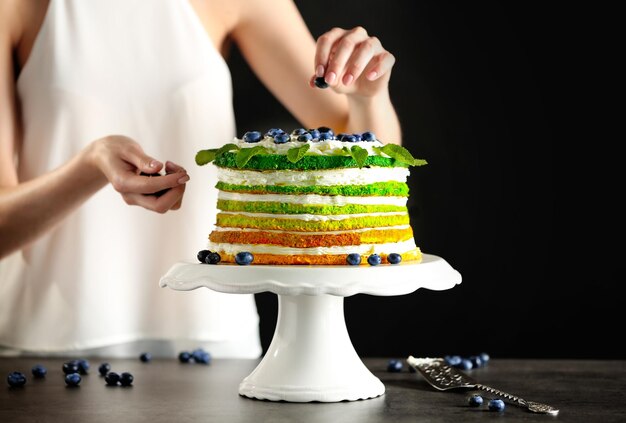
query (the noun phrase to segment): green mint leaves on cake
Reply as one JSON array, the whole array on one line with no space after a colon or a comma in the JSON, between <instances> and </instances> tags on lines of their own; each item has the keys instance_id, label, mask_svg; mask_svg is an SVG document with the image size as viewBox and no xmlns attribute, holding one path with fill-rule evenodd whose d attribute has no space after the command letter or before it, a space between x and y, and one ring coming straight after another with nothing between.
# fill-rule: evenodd
<instances>
[{"instance_id":1,"label":"green mint leaves on cake","mask_svg":"<svg viewBox=\"0 0 626 423\"><path fill-rule=\"evenodd\" d=\"M217 167L257 170L319 170L335 168L400 167L421 166L427 164L426 160L416 158L404 147L393 144L384 144L371 132L349 134L343 133L335 134L330 128L322 127L315 129L299 128L289 133L279 129L270 129L264 134L258 131L248 131L243 137L216 149L199 150L194 160L200 166L213 162Z\"/></svg>"}]
</instances>

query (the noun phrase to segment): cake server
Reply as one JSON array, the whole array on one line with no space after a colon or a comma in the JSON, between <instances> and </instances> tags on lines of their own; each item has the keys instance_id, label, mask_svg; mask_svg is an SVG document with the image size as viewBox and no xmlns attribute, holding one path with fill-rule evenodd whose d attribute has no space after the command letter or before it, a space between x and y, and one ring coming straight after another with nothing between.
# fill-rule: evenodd
<instances>
[{"instance_id":1,"label":"cake server","mask_svg":"<svg viewBox=\"0 0 626 423\"><path fill-rule=\"evenodd\" d=\"M425 378L428 383L436 389L443 391L458 388L468 388L482 390L496 395L509 402L526 408L531 412L554 415L558 414L559 410L548 405L526 400L514 395L499 390L479 383L474 380L458 369L448 365L443 358L415 358L410 355L407 359L407 363L414 368Z\"/></svg>"}]
</instances>

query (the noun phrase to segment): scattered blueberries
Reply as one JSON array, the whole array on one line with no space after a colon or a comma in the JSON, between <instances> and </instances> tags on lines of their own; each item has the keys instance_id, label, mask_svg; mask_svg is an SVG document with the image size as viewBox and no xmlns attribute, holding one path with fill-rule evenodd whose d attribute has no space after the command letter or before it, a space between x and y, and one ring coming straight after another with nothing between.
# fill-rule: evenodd
<instances>
[{"instance_id":1,"label":"scattered blueberries","mask_svg":"<svg viewBox=\"0 0 626 423\"><path fill-rule=\"evenodd\" d=\"M401 372L403 368L403 364L402 361L395 359L390 359L387 366L387 371L390 372Z\"/></svg>"},{"instance_id":2,"label":"scattered blueberries","mask_svg":"<svg viewBox=\"0 0 626 423\"><path fill-rule=\"evenodd\" d=\"M134 378L134 377L131 373L127 372L122 372L119 378L120 385L125 387L130 386L132 385Z\"/></svg>"},{"instance_id":3,"label":"scattered blueberries","mask_svg":"<svg viewBox=\"0 0 626 423\"><path fill-rule=\"evenodd\" d=\"M501 412L505 409L505 403L500 399L493 399L489 401L488 406L489 410Z\"/></svg>"},{"instance_id":4,"label":"scattered blueberries","mask_svg":"<svg viewBox=\"0 0 626 423\"><path fill-rule=\"evenodd\" d=\"M186 351L183 351L179 353L178 358L181 363L188 363L191 359L192 357L190 353Z\"/></svg>"},{"instance_id":5,"label":"scattered blueberries","mask_svg":"<svg viewBox=\"0 0 626 423\"><path fill-rule=\"evenodd\" d=\"M201 348L195 349L197 350L192 351L191 355L193 359L196 363L203 364L210 364L212 356L208 352Z\"/></svg>"},{"instance_id":6,"label":"scattered blueberries","mask_svg":"<svg viewBox=\"0 0 626 423\"><path fill-rule=\"evenodd\" d=\"M221 260L221 256L216 252L208 252L210 253L206 256L205 261L206 264L218 264Z\"/></svg>"},{"instance_id":7,"label":"scattered blueberries","mask_svg":"<svg viewBox=\"0 0 626 423\"><path fill-rule=\"evenodd\" d=\"M89 371L90 366L89 362L85 359L77 359L79 360L75 360L79 371L79 374L84 375L88 374L88 369Z\"/></svg>"},{"instance_id":8,"label":"scattered blueberries","mask_svg":"<svg viewBox=\"0 0 626 423\"><path fill-rule=\"evenodd\" d=\"M483 367L488 363L489 359L489 355L484 352L478 355L474 355L467 357L462 357L458 355L448 355L444 356L444 360L448 365L464 370L469 370L478 368Z\"/></svg>"},{"instance_id":9,"label":"scattered blueberries","mask_svg":"<svg viewBox=\"0 0 626 423\"><path fill-rule=\"evenodd\" d=\"M47 373L47 368L40 364L36 364L38 365L33 366L31 370L32 375L36 378L43 378L45 377Z\"/></svg>"},{"instance_id":10,"label":"scattered blueberries","mask_svg":"<svg viewBox=\"0 0 626 423\"><path fill-rule=\"evenodd\" d=\"M100 375L105 376L109 373L111 369L111 365L108 363L105 362L101 364L100 365L98 369Z\"/></svg>"},{"instance_id":11,"label":"scattered blueberries","mask_svg":"<svg viewBox=\"0 0 626 423\"><path fill-rule=\"evenodd\" d=\"M145 363L150 362L152 359L152 355L148 352L144 352L140 354L140 360Z\"/></svg>"},{"instance_id":12,"label":"scattered blueberries","mask_svg":"<svg viewBox=\"0 0 626 423\"><path fill-rule=\"evenodd\" d=\"M323 77L316 77L314 81L315 86L322 89L328 88L329 85L328 84L325 80L326 79L322 76Z\"/></svg>"},{"instance_id":13,"label":"scattered blueberries","mask_svg":"<svg viewBox=\"0 0 626 423\"><path fill-rule=\"evenodd\" d=\"M483 352L484 353L479 354L479 356L483 363L483 365L486 365L490 359L490 357L487 353Z\"/></svg>"},{"instance_id":14,"label":"scattered blueberries","mask_svg":"<svg viewBox=\"0 0 626 423\"><path fill-rule=\"evenodd\" d=\"M79 373L70 373L65 376L65 382L68 386L75 387L79 386L80 383L82 379Z\"/></svg>"},{"instance_id":15,"label":"scattered blueberries","mask_svg":"<svg viewBox=\"0 0 626 423\"><path fill-rule=\"evenodd\" d=\"M368 258L367 260L369 265L374 266L376 266L381 264L382 260L379 254L371 254Z\"/></svg>"},{"instance_id":16,"label":"scattered blueberries","mask_svg":"<svg viewBox=\"0 0 626 423\"><path fill-rule=\"evenodd\" d=\"M117 386L117 385L120 380L120 376L118 373L114 372L108 372L105 377L105 381L108 386Z\"/></svg>"},{"instance_id":17,"label":"scattered blueberries","mask_svg":"<svg viewBox=\"0 0 626 423\"><path fill-rule=\"evenodd\" d=\"M78 364L76 360L74 360L63 363L62 367L63 373L67 375L67 374L78 373L79 369Z\"/></svg>"},{"instance_id":18,"label":"scattered blueberries","mask_svg":"<svg viewBox=\"0 0 626 423\"><path fill-rule=\"evenodd\" d=\"M387 261L391 264L398 264L402 261L402 257L400 254L396 253L389 253L387 257Z\"/></svg>"},{"instance_id":19,"label":"scattered blueberries","mask_svg":"<svg viewBox=\"0 0 626 423\"><path fill-rule=\"evenodd\" d=\"M346 260L349 265L360 265L361 261L361 255L357 253L350 253L352 254L348 254Z\"/></svg>"},{"instance_id":20,"label":"scattered blueberries","mask_svg":"<svg viewBox=\"0 0 626 423\"><path fill-rule=\"evenodd\" d=\"M236 254L235 259L236 263L240 265L248 265L252 263L254 259L254 257L252 253L248 252L240 252Z\"/></svg>"},{"instance_id":21,"label":"scattered blueberries","mask_svg":"<svg viewBox=\"0 0 626 423\"><path fill-rule=\"evenodd\" d=\"M483 366L484 364L482 360L479 356L470 356L469 359L471 361L473 368L479 368Z\"/></svg>"},{"instance_id":22,"label":"scattered blueberries","mask_svg":"<svg viewBox=\"0 0 626 423\"><path fill-rule=\"evenodd\" d=\"M473 364L472 363L469 359L465 358L463 358L460 363L460 364L456 366L458 368L462 370L470 370L473 368Z\"/></svg>"},{"instance_id":23,"label":"scattered blueberries","mask_svg":"<svg viewBox=\"0 0 626 423\"><path fill-rule=\"evenodd\" d=\"M201 263L205 263L206 258L210 252L209 250L200 250L197 254L197 258Z\"/></svg>"},{"instance_id":24,"label":"scattered blueberries","mask_svg":"<svg viewBox=\"0 0 626 423\"><path fill-rule=\"evenodd\" d=\"M16 371L17 372L12 372L8 374L7 378L7 382L10 387L14 387L15 388L24 386L26 382L26 378L24 374Z\"/></svg>"},{"instance_id":25,"label":"scattered blueberries","mask_svg":"<svg viewBox=\"0 0 626 423\"><path fill-rule=\"evenodd\" d=\"M453 367L455 367L461 364L462 359L460 356L456 355L446 355L444 358L445 362L449 365Z\"/></svg>"},{"instance_id":26,"label":"scattered blueberries","mask_svg":"<svg viewBox=\"0 0 626 423\"><path fill-rule=\"evenodd\" d=\"M256 143L262 140L262 134L258 131L249 131L244 134L243 139L245 142L250 143Z\"/></svg>"},{"instance_id":27,"label":"scattered blueberries","mask_svg":"<svg viewBox=\"0 0 626 423\"><path fill-rule=\"evenodd\" d=\"M468 404L473 407L478 407L482 405L483 403L483 397L477 394L473 394L475 395L471 395L468 399Z\"/></svg>"}]
</instances>

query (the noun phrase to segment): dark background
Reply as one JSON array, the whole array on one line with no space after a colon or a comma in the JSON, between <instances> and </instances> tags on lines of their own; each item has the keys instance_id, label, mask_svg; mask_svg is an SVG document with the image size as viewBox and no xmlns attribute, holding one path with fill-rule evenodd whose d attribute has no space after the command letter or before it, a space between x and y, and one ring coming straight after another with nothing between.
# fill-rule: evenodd
<instances>
[{"instance_id":1,"label":"dark background","mask_svg":"<svg viewBox=\"0 0 626 423\"><path fill-rule=\"evenodd\" d=\"M463 275L463 283L452 290L437 292L421 289L410 295L391 297L357 295L345 299L346 322L355 348L361 356L432 356L448 354L474 354L484 351L498 357L599 358L626 358L624 352L614 347L611 338L598 334L606 322L600 316L618 305L617 296L596 297L589 285L603 281L588 280L578 265L584 259L587 246L557 236L557 222L562 222L554 179L556 141L564 134L561 127L567 105L562 95L567 77L561 59L565 37L562 12L551 6L509 2L460 2L456 5L435 1L321 1L296 1L315 38L334 26L349 28L360 25L379 38L397 60L392 74L390 92L403 128L404 144L416 157L428 159L429 166L413 169L409 181L411 192L409 208L416 241L423 251L442 256ZM301 126L263 87L234 48L229 61L233 75L238 132L275 127L291 129ZM275 326L278 298L272 293L257 294L263 347L266 351ZM261 107L249 99L263 99Z\"/></svg>"}]
</instances>

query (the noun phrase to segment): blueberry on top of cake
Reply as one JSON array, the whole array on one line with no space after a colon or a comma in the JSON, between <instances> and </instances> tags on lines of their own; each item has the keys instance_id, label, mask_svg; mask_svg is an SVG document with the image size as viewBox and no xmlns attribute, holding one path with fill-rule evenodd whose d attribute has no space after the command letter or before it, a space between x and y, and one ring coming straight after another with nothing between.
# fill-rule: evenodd
<instances>
[{"instance_id":1,"label":"blueberry on top of cake","mask_svg":"<svg viewBox=\"0 0 626 423\"><path fill-rule=\"evenodd\" d=\"M388 254L400 255L403 263L421 261L421 252L415 243L406 205L409 192L406 182L410 166L426 165L425 160L415 159L408 150L398 145L381 143L372 132L353 134L336 134L328 127L308 130L301 128L288 132L274 128L265 132L251 131L218 149L198 151L195 162L200 166L212 162L218 169L218 215L206 249L220 254L223 263L234 263L237 253L244 251L254 254L254 264L268 264L347 265L347 256L356 253L366 257L376 253L386 265Z\"/></svg>"}]
</instances>

